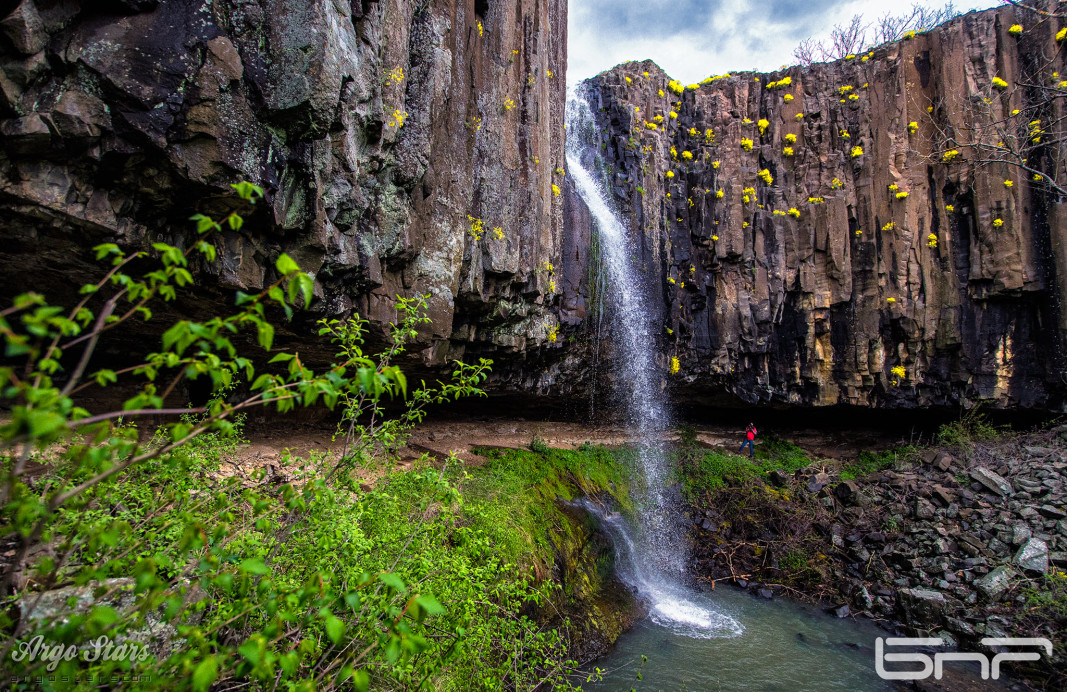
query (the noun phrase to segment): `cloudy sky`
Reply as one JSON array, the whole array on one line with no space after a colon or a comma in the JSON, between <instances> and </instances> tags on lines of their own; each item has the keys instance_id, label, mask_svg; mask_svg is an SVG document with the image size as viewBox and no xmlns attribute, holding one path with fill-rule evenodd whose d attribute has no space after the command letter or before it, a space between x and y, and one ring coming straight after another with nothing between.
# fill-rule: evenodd
<instances>
[{"instance_id":1,"label":"cloudy sky","mask_svg":"<svg viewBox=\"0 0 1067 692\"><path fill-rule=\"evenodd\" d=\"M685 83L696 82L711 75L754 68L763 71L794 63L793 49L802 40L810 36L825 38L835 23L845 23L857 12L870 22L889 11L899 13L910 8L911 0L888 2L884 0L569 0L569 48L568 81L572 83L594 75L626 60L651 58L673 77ZM960 10L982 9L1000 4L999 0L963 0L954 4Z\"/></svg>"}]
</instances>

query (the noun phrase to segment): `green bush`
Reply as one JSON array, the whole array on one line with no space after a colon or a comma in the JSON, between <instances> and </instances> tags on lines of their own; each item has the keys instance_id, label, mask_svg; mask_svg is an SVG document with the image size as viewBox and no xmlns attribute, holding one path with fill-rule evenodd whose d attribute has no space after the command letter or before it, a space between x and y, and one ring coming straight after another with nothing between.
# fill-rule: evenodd
<instances>
[{"instance_id":1,"label":"green bush","mask_svg":"<svg viewBox=\"0 0 1067 692\"><path fill-rule=\"evenodd\" d=\"M963 448L967 448L977 442L993 440L1000 436L1004 431L989 423L977 406L971 409L961 412L959 420L942 425L936 437L938 444Z\"/></svg>"}]
</instances>

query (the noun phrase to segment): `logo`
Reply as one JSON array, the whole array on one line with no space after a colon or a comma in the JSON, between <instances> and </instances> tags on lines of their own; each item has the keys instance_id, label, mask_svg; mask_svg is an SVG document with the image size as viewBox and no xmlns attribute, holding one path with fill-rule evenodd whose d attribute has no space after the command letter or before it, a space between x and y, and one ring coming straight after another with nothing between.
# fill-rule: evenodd
<instances>
[{"instance_id":1,"label":"logo","mask_svg":"<svg viewBox=\"0 0 1067 692\"><path fill-rule=\"evenodd\" d=\"M982 679L999 680L1002 662L1019 661L1038 661L1042 655L1035 651L1012 651L994 654L991 660L983 653L962 651L937 653L932 656L917 652L884 653L886 647L937 647L946 643L940 638L886 638L878 637L875 648L877 675L884 680L923 680L933 675L937 680L943 678L943 666L945 661L973 661L980 665ZM1045 638L1007 638L987 637L980 640L983 646L992 647L1041 648L1049 657L1052 653L1052 642ZM922 670L886 670L885 662L894 663L913 663L922 665Z\"/></svg>"},{"instance_id":2,"label":"logo","mask_svg":"<svg viewBox=\"0 0 1067 692\"><path fill-rule=\"evenodd\" d=\"M17 662L27 660L31 662L39 660L47 662L46 671L53 672L61 661L69 661L78 658L86 662L127 660L134 663L146 661L151 653L145 645L135 642L123 642L116 645L109 636L101 636L80 647L74 645L54 644L47 642L42 635L37 635L28 641L19 641L16 649L11 652L12 659Z\"/></svg>"}]
</instances>

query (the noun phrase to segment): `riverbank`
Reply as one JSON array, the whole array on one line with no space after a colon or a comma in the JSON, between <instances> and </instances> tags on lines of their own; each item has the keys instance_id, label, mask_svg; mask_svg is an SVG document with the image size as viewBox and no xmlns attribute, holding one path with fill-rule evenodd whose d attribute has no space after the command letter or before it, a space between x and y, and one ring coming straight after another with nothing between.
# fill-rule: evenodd
<instances>
[{"instance_id":1,"label":"riverbank","mask_svg":"<svg viewBox=\"0 0 1067 692\"><path fill-rule=\"evenodd\" d=\"M1054 643L1053 655L1025 668L1021 662L1015 670L1040 689L1063 689L1067 683L1067 576L1067 520L1064 511L1067 500L1064 428L1017 435L998 431L975 417L944 427L931 447L908 446L837 460L817 457L783 440L765 440L753 462L690 437L680 444L679 469L688 506L687 515L693 549L693 570L704 583L731 582L763 597L825 602L840 617L865 615L904 635L941 637L962 650L978 651L982 637L1046 637Z\"/></svg>"}]
</instances>

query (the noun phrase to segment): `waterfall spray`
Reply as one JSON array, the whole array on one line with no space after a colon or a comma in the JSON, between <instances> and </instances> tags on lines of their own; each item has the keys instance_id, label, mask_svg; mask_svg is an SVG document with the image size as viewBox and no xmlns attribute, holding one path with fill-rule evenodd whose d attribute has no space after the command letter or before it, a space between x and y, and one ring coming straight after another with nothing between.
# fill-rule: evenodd
<instances>
[{"instance_id":1,"label":"waterfall spray","mask_svg":"<svg viewBox=\"0 0 1067 692\"><path fill-rule=\"evenodd\" d=\"M680 586L688 555L681 527L676 524L669 487L670 469L664 438L671 424L670 409L660 385L666 368L655 360L656 331L644 276L637 270L625 225L611 208L604 187L594 174L597 136L592 110L584 94L570 93L567 106L567 164L577 190L594 219L602 253L606 292L611 303L616 350L613 364L616 374L616 397L626 405L626 419L637 440L637 460L641 478L634 480L634 494L637 500L637 541L633 540L623 522L601 516L614 536L620 555L620 575L650 601L652 616L665 624L682 627L692 636L733 636L742 632L739 623L692 600L699 596Z\"/></svg>"}]
</instances>

